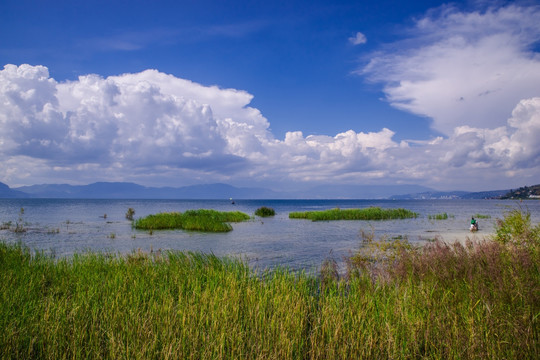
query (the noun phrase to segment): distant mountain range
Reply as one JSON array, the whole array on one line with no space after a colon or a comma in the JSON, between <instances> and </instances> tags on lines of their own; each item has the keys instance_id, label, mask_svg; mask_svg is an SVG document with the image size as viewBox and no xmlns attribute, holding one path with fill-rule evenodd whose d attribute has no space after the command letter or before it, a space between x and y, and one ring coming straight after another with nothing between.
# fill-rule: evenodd
<instances>
[{"instance_id":1,"label":"distant mountain range","mask_svg":"<svg viewBox=\"0 0 540 360\"><path fill-rule=\"evenodd\" d=\"M91 199L232 199L394 199L398 200L413 199L469 199L502 198L509 195L513 190L503 190L479 192L466 192L462 191L444 192L439 192L426 187L415 185L348 185L318 186L301 191L274 191L269 189L256 187L237 187L221 183L196 185L180 187L146 187L134 183L120 182L99 182L86 185L49 184L26 186L11 189L6 184L0 183L0 198L68 198ZM536 190L540 196L540 184L532 187L521 188L513 192L515 194L535 197Z\"/></svg>"},{"instance_id":2,"label":"distant mountain range","mask_svg":"<svg viewBox=\"0 0 540 360\"><path fill-rule=\"evenodd\" d=\"M9 186L5 184L0 182L0 198L27 198L31 197L30 195L20 191L14 190L9 188Z\"/></svg>"},{"instance_id":3,"label":"distant mountain range","mask_svg":"<svg viewBox=\"0 0 540 360\"><path fill-rule=\"evenodd\" d=\"M68 198L91 199L203 199L244 198L248 199L263 198L275 198L277 193L271 190L262 188L240 188L225 184L208 184L188 186L175 188L173 187L146 187L134 183L116 182L99 182L87 185L50 184L26 186L16 188L17 191L27 194L32 197L39 198Z\"/></svg>"}]
</instances>

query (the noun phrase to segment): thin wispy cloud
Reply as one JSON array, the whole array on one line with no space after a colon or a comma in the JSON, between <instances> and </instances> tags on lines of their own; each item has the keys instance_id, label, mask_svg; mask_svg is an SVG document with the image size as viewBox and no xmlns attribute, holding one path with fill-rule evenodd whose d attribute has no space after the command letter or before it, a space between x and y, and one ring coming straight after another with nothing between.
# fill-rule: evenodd
<instances>
[{"instance_id":1,"label":"thin wispy cloud","mask_svg":"<svg viewBox=\"0 0 540 360\"><path fill-rule=\"evenodd\" d=\"M113 34L108 34L104 36L87 39L80 39L77 44L78 47L87 51L136 51L145 49L151 46L162 46L177 43L182 37L182 31L170 28L153 28L155 29L141 30L134 31L132 30L118 31Z\"/></svg>"},{"instance_id":2,"label":"thin wispy cloud","mask_svg":"<svg viewBox=\"0 0 540 360\"><path fill-rule=\"evenodd\" d=\"M433 128L449 136L457 126L469 125L483 127L495 127L504 125L514 106L522 99L540 95L540 57L533 51L533 47L540 39L540 6L520 7L511 5L496 9L490 8L482 12L461 12L455 8L446 6L429 12L426 16L417 20L414 28L408 30L409 37L405 40L394 44L373 55L368 65L358 71L372 81L383 83L387 100L397 108L432 119Z\"/></svg>"},{"instance_id":3,"label":"thin wispy cloud","mask_svg":"<svg viewBox=\"0 0 540 360\"><path fill-rule=\"evenodd\" d=\"M265 21L251 21L249 22L233 23L218 25L180 27L178 28L155 28L143 30L120 30L113 34L108 34L105 36L79 40L77 46L86 50L103 51L136 51L145 49L152 46L166 46L184 43L203 42L218 38L238 38L250 35L259 31L267 25Z\"/></svg>"}]
</instances>

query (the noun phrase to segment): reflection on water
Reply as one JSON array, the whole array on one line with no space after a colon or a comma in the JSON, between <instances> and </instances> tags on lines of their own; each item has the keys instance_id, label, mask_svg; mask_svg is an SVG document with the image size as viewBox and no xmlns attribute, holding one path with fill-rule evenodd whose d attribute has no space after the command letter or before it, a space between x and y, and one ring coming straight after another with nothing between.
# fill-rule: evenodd
<instances>
[{"instance_id":1,"label":"reflection on water","mask_svg":"<svg viewBox=\"0 0 540 360\"><path fill-rule=\"evenodd\" d=\"M7 230L0 230L0 238L10 242L21 241L32 248L54 252L58 256L67 256L87 250L126 253L140 249L144 251L172 249L176 250L212 252L217 255L241 256L253 266L263 268L279 265L297 269L315 269L326 257L331 256L339 261L360 246L362 231L388 237L406 236L412 242L426 241L437 237L449 241L462 240L471 235L468 229L470 217L476 214L483 215L486 219L479 219L480 230L475 236L479 238L492 234L496 218L502 218L505 211L519 206L530 211L534 223L540 222L540 201L528 201L524 202L489 200L408 200L404 201L378 200L237 200L234 205L227 200L87 200L43 199L0 199L0 225L10 221L14 224L19 220L20 207L24 208L22 219L27 232L17 233ZM233 224L233 232L216 234L191 232L178 230L146 232L132 229L131 222L124 217L129 207L135 209L135 218L160 212L207 208L225 211L237 210L252 215L260 205L275 208L277 215L272 218L255 218L249 222ZM421 214L415 219L380 221L348 221L314 222L306 220L289 220L288 212L342 208L361 208L369 206L379 206L385 208L405 208ZM434 215L446 212L450 217L445 220L430 220L428 215Z\"/></svg>"}]
</instances>

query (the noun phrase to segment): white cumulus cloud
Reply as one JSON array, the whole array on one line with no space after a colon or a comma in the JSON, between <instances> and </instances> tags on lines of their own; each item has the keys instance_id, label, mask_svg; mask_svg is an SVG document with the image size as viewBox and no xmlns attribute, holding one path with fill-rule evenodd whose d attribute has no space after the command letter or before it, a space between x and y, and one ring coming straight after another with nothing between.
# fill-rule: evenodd
<instances>
[{"instance_id":1,"label":"white cumulus cloud","mask_svg":"<svg viewBox=\"0 0 540 360\"><path fill-rule=\"evenodd\" d=\"M438 138L431 141L394 141L394 131L386 128L376 132L356 132L351 130L335 135L306 135L298 131L289 131L283 140L275 138L269 129L269 123L259 110L249 106L253 96L245 91L203 85L153 70L104 78L98 75L84 75L73 81L59 82L50 77L46 66L7 65L0 72L0 181L12 184L56 183L60 182L87 183L98 181L133 181L150 185L169 185L176 186L198 182L230 181L282 183L295 182L340 183L418 183L445 188L465 187L472 178L481 179L480 187L517 176L523 179L540 177L540 96L517 101L507 121L499 126L487 127L468 125L457 126L447 138Z\"/></svg>"}]
</instances>

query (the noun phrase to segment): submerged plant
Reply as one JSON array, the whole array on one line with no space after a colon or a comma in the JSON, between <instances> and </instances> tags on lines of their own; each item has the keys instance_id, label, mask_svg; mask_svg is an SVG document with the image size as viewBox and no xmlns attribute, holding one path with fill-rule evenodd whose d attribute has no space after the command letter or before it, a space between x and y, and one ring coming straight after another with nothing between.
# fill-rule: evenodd
<instances>
[{"instance_id":1,"label":"submerged plant","mask_svg":"<svg viewBox=\"0 0 540 360\"><path fill-rule=\"evenodd\" d=\"M447 213L445 213L447 212L433 215L428 215L428 219L433 220L445 220L449 217Z\"/></svg>"},{"instance_id":2,"label":"submerged plant","mask_svg":"<svg viewBox=\"0 0 540 360\"><path fill-rule=\"evenodd\" d=\"M127 220L133 221L133 216L135 215L135 211L134 209L130 207L130 209L129 207L125 215L125 216Z\"/></svg>"},{"instance_id":3,"label":"submerged plant","mask_svg":"<svg viewBox=\"0 0 540 360\"><path fill-rule=\"evenodd\" d=\"M12 221L6 221L8 222L3 222L0 226L0 230L8 230L10 229L12 225Z\"/></svg>"},{"instance_id":4,"label":"submerged plant","mask_svg":"<svg viewBox=\"0 0 540 360\"><path fill-rule=\"evenodd\" d=\"M55 228L47 230L47 234L56 234L60 233L60 228Z\"/></svg>"},{"instance_id":5,"label":"submerged plant","mask_svg":"<svg viewBox=\"0 0 540 360\"><path fill-rule=\"evenodd\" d=\"M16 222L16 226L14 230L12 231L17 232L25 232L26 230L23 225L24 224L23 217L25 211L23 207L21 207L19 212L18 221Z\"/></svg>"}]
</instances>

